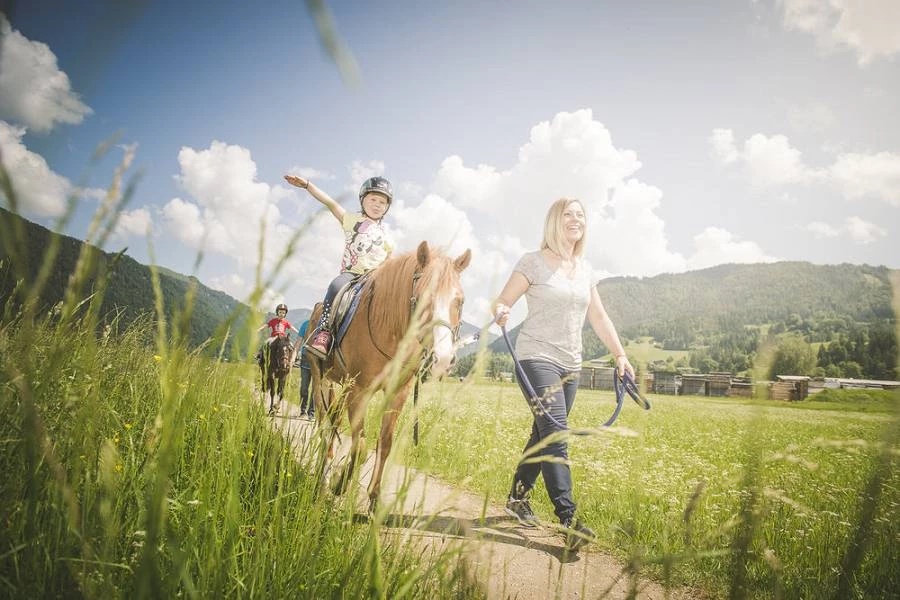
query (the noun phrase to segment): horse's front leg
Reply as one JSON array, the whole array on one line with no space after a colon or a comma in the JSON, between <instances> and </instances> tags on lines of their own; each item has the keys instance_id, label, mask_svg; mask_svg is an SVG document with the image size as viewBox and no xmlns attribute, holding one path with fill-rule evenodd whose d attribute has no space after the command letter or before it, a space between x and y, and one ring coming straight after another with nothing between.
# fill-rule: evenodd
<instances>
[{"instance_id":1,"label":"horse's front leg","mask_svg":"<svg viewBox=\"0 0 900 600\"><path fill-rule=\"evenodd\" d=\"M334 455L334 448L337 435L337 418L335 414L334 397L334 391L330 383L321 379L317 373L312 375L310 390L315 407L315 414L317 422L316 431L320 441L317 466L317 473L318 477L316 485L317 494L324 490L324 484L328 479Z\"/></svg>"},{"instance_id":2,"label":"horse's front leg","mask_svg":"<svg viewBox=\"0 0 900 600\"><path fill-rule=\"evenodd\" d=\"M269 409L269 414L274 414L275 383L273 375L267 375L267 383L268 395L270 400Z\"/></svg>"},{"instance_id":3,"label":"horse's front leg","mask_svg":"<svg viewBox=\"0 0 900 600\"><path fill-rule=\"evenodd\" d=\"M286 375L278 378L277 389L277 398L278 398L276 406L279 408L283 400L283 394L287 377Z\"/></svg>"},{"instance_id":4,"label":"horse's front leg","mask_svg":"<svg viewBox=\"0 0 900 600\"><path fill-rule=\"evenodd\" d=\"M351 429L351 446L349 459L334 487L335 494L339 495L345 492L354 476L357 465L365 458L366 450L365 434L364 429L365 419L366 397L351 388L346 393L344 401L346 402Z\"/></svg>"},{"instance_id":5,"label":"horse's front leg","mask_svg":"<svg viewBox=\"0 0 900 600\"><path fill-rule=\"evenodd\" d=\"M397 420L407 398L412 382L410 381L400 387L382 417L381 429L375 453L375 461L371 480L368 487L369 507L370 514L374 514L377 507L384 467L391 450Z\"/></svg>"}]
</instances>

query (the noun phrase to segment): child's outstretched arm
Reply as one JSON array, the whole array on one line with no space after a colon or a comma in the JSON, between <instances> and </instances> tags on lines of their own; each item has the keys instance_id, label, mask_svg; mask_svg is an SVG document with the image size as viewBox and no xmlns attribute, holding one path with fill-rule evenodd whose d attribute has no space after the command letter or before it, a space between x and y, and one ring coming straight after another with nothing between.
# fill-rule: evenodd
<instances>
[{"instance_id":1,"label":"child's outstretched arm","mask_svg":"<svg viewBox=\"0 0 900 600\"><path fill-rule=\"evenodd\" d=\"M317 200L328 208L338 221L343 224L343 220L346 210L325 192L317 187L309 180L298 176L290 175L285 175L284 178L288 183L306 190Z\"/></svg>"},{"instance_id":2,"label":"child's outstretched arm","mask_svg":"<svg viewBox=\"0 0 900 600\"><path fill-rule=\"evenodd\" d=\"M255 331L260 332L267 328L269 324L265 323Z\"/></svg>"}]
</instances>

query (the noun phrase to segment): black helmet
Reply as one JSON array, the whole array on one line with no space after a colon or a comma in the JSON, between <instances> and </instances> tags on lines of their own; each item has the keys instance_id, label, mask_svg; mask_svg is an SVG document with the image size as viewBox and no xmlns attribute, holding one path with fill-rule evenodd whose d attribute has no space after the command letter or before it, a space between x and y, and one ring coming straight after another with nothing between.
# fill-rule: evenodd
<instances>
[{"instance_id":1,"label":"black helmet","mask_svg":"<svg viewBox=\"0 0 900 600\"><path fill-rule=\"evenodd\" d=\"M389 206L393 198L392 185L388 180L379 176L368 178L361 186L359 194L360 203L366 195L371 192L376 192L386 196Z\"/></svg>"},{"instance_id":2,"label":"black helmet","mask_svg":"<svg viewBox=\"0 0 900 600\"><path fill-rule=\"evenodd\" d=\"M283 311L288 312L288 308L285 303L281 303L276 306L275 312L276 314L281 310L285 310Z\"/></svg>"}]
</instances>

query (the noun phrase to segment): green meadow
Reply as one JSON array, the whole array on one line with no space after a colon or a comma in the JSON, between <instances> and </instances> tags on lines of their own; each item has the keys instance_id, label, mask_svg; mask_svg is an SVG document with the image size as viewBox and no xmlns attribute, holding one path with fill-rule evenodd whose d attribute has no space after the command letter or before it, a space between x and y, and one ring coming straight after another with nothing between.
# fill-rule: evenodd
<instances>
[{"instance_id":1,"label":"green meadow","mask_svg":"<svg viewBox=\"0 0 900 600\"><path fill-rule=\"evenodd\" d=\"M256 371L251 365L217 360L180 344L146 321L124 329L96 327L59 309L40 319L6 313L0 326L0 466L2 473L0 549L0 597L37 597L480 597L455 551L421 557L421 551L383 533L378 519L361 518L356 503L318 492L309 461L301 465L254 398ZM688 586L710 597L883 598L896 597L898 553L897 397L888 393L829 393L811 402L787 404L748 400L652 396L654 407L646 413L629 401L614 429L571 437L570 450L580 515L600 533L599 548L620 558L628 569L673 587ZM532 419L515 385L443 381L424 385L418 408L423 437L417 448L410 444L411 405L403 413L395 458L484 496L487 501L502 503ZM604 421L614 407L611 393L580 390L572 417L573 427L589 429ZM552 510L540 486L534 493L534 506L544 521L552 522ZM288 398L297 396L295 381L287 389Z\"/></svg>"},{"instance_id":2,"label":"green meadow","mask_svg":"<svg viewBox=\"0 0 900 600\"><path fill-rule=\"evenodd\" d=\"M381 535L378 520L359 519L355 504L316 492L316 482L298 462L285 439L272 429L261 402L254 401L255 368L221 362L173 347L153 347L154 332L144 323L122 332L98 333L88 325L29 323L15 317L0 323L0 519L0 598L84 597L89 598L347 597L450 598L479 596L452 553L430 557Z\"/></svg>"},{"instance_id":3,"label":"green meadow","mask_svg":"<svg viewBox=\"0 0 900 600\"><path fill-rule=\"evenodd\" d=\"M787 404L760 401L652 395L653 408L646 413L628 399L613 429L570 438L570 455L580 516L600 533L599 547L622 559L630 567L674 586L689 585L714 597L894 598L900 590L898 523L900 515L900 477L898 473L898 396L887 392L850 392L846 403L833 391L825 401ZM412 464L500 503L504 502L532 420L526 402L514 384L447 383L430 386L419 406L424 441L407 455ZM580 389L570 423L573 428L592 429L606 420L614 407L613 393ZM552 507L540 482L534 492L532 505L543 521L554 522ZM864 410L853 410L854 399Z\"/></svg>"}]
</instances>

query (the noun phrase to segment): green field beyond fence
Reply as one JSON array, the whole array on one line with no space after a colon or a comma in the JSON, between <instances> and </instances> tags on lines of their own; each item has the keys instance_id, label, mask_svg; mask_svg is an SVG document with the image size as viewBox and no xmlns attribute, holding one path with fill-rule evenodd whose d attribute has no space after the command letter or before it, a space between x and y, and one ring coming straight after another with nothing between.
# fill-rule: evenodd
<instances>
[{"instance_id":1,"label":"green field beyond fence","mask_svg":"<svg viewBox=\"0 0 900 600\"><path fill-rule=\"evenodd\" d=\"M836 402L784 404L691 397L653 396L653 410L645 413L628 400L614 430L570 440L570 455L580 516L600 533L600 546L672 585L690 584L719 597L836 598L896 598L900 592L900 554L897 395L877 391L866 398L865 411L831 410ZM515 385L446 383L430 385L420 404L424 439L407 459L418 467L487 496L491 502L503 503L532 420L524 399ZM615 405L612 393L580 390L570 422L574 428L592 428L605 421ZM540 483L531 502L541 518L552 522L554 513Z\"/></svg>"}]
</instances>

